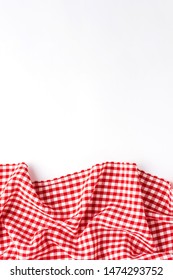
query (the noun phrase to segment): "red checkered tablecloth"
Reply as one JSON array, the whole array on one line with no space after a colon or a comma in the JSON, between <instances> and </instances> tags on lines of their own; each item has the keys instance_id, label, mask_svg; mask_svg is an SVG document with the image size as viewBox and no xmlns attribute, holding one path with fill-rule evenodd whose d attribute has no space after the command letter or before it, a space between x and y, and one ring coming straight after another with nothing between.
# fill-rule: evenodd
<instances>
[{"instance_id":1,"label":"red checkered tablecloth","mask_svg":"<svg viewBox=\"0 0 173 280\"><path fill-rule=\"evenodd\" d=\"M139 169L135 163L115 162L106 162L92 166L91 168L49 180L31 182L28 165L23 162L15 164L0 164L0 260L20 260L24 259L37 260L63 259L86 260L155 259L162 259L173 260L173 191L170 182Z\"/></svg>"}]
</instances>

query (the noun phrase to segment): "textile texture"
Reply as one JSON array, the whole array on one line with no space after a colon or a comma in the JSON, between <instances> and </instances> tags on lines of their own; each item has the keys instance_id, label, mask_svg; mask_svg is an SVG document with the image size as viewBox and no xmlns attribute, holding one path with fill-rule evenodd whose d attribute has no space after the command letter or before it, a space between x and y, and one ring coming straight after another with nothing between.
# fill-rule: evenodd
<instances>
[{"instance_id":1,"label":"textile texture","mask_svg":"<svg viewBox=\"0 0 173 280\"><path fill-rule=\"evenodd\" d=\"M173 190L170 182L164 179L150 174L138 168L136 163L120 162L106 162L94 165L90 168L49 180L31 182L28 165L23 162L15 164L0 164L0 260L17 260L26 259L44 260L57 259L90 260L151 259L160 259L173 260Z\"/></svg>"}]
</instances>

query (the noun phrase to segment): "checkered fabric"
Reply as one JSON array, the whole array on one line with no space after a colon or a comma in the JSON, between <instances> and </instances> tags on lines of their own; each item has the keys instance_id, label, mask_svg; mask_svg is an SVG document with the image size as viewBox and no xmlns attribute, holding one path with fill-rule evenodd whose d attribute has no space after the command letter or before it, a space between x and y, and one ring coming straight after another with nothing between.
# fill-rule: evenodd
<instances>
[{"instance_id":1,"label":"checkered fabric","mask_svg":"<svg viewBox=\"0 0 173 280\"><path fill-rule=\"evenodd\" d=\"M29 173L28 165L24 162L15 164L0 164L0 212L1 216L0 229L0 260L19 260L23 259L38 260L62 259L87 260L156 259L173 260L173 192L170 182L139 169L135 163L115 162L106 162L95 165L85 170L50 180L32 182Z\"/></svg>"}]
</instances>

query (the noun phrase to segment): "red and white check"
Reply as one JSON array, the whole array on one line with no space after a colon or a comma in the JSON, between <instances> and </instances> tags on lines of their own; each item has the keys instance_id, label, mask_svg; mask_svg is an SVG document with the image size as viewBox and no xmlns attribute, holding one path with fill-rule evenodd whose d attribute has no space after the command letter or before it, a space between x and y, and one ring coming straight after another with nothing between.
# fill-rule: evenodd
<instances>
[{"instance_id":1,"label":"red and white check","mask_svg":"<svg viewBox=\"0 0 173 280\"><path fill-rule=\"evenodd\" d=\"M25 162L15 164L0 164L0 260L8 260L71 260L119 260L134 259L147 260L152 259L173 260L173 190L170 182L139 169L136 163L120 162L106 162L92 166L91 168L49 180L31 182L28 166Z\"/></svg>"}]
</instances>

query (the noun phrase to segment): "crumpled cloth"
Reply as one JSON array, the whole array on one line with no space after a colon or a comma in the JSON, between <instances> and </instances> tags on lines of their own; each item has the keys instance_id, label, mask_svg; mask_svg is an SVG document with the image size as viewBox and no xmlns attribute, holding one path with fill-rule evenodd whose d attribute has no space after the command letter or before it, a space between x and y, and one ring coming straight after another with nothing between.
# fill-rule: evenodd
<instances>
[{"instance_id":1,"label":"crumpled cloth","mask_svg":"<svg viewBox=\"0 0 173 280\"><path fill-rule=\"evenodd\" d=\"M157 259L173 260L173 190L170 182L139 169L136 163L122 162L106 162L92 166L91 168L49 180L36 181L32 182L30 177L28 165L23 162L15 164L0 164L0 260L8 260L48 260L52 259L93 260L105 260L138 259L142 260Z\"/></svg>"}]
</instances>

